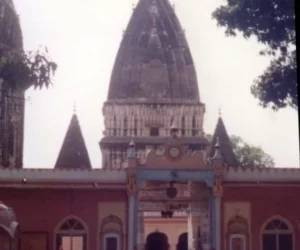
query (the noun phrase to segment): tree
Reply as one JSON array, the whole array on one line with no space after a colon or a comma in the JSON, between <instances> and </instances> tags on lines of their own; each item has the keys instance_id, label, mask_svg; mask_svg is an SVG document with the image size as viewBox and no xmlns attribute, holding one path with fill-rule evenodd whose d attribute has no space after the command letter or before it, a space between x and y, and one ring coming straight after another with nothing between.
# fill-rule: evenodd
<instances>
[{"instance_id":1,"label":"tree","mask_svg":"<svg viewBox=\"0 0 300 250\"><path fill-rule=\"evenodd\" d=\"M259 53L264 56L268 54L272 58L271 63L261 76L254 80L254 84L251 87L252 94L260 101L260 105L264 107L270 107L275 110L289 106L298 110L297 77L296 60L296 41L294 1L290 0L226 0L227 4L219 7L212 14L213 18L217 20L219 26L226 28L225 33L230 36L236 36L240 31L246 39L252 36L256 37L258 41L266 46L264 50Z\"/></svg>"},{"instance_id":2,"label":"tree","mask_svg":"<svg viewBox=\"0 0 300 250\"><path fill-rule=\"evenodd\" d=\"M249 144L243 141L241 137L232 135L230 138L232 143L233 150L241 167L274 167L275 163L274 164L274 160L271 156L264 152L262 148L258 146L249 145Z\"/></svg>"},{"instance_id":3,"label":"tree","mask_svg":"<svg viewBox=\"0 0 300 250\"><path fill-rule=\"evenodd\" d=\"M254 146L244 142L242 138L238 136L233 135L229 137L231 142L233 150L236 156L236 158L239 164L239 166L244 167L274 167L275 163L273 158L262 150L262 148L258 146ZM211 141L212 139L212 135L208 134L207 136L206 134L207 139Z\"/></svg>"},{"instance_id":4,"label":"tree","mask_svg":"<svg viewBox=\"0 0 300 250\"><path fill-rule=\"evenodd\" d=\"M45 48L45 51L39 50L35 52L31 51L27 52L20 50L1 45L0 50L0 80L4 81L4 86L9 89L16 90L14 89L26 90L32 86L42 88L43 86L48 87L52 82L52 78L58 66L49 58L47 48Z\"/></svg>"}]
</instances>

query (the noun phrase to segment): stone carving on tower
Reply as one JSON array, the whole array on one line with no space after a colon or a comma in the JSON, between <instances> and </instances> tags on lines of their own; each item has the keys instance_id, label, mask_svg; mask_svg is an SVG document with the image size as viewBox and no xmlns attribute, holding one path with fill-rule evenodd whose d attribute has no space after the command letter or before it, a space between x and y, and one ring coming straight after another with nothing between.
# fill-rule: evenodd
<instances>
[{"instance_id":1,"label":"stone carving on tower","mask_svg":"<svg viewBox=\"0 0 300 250\"><path fill-rule=\"evenodd\" d=\"M104 136L100 142L100 147L102 152L103 168L109 169L125 167L127 152L127 146L133 136L136 144L137 154L142 162L145 158L147 150L152 149L159 152L170 134L170 127L173 121L179 129L179 135L183 140L186 151L202 150L209 143L203 135L203 118L205 111L205 106L200 100L195 68L188 44L179 21L171 5L168 0L140 0L133 12L132 16L126 29L116 57L111 77L107 99L103 107L104 123L105 127Z\"/></svg>"},{"instance_id":2,"label":"stone carving on tower","mask_svg":"<svg viewBox=\"0 0 300 250\"><path fill-rule=\"evenodd\" d=\"M24 111L24 96L25 90L21 89L16 89L12 90L9 86L10 83L5 82L0 78L0 167L22 168L23 148ZM8 49L19 50L23 50L23 43L22 34L19 22L19 19L13 4L12 0L0 0L0 60L2 60L2 52Z\"/></svg>"}]
</instances>

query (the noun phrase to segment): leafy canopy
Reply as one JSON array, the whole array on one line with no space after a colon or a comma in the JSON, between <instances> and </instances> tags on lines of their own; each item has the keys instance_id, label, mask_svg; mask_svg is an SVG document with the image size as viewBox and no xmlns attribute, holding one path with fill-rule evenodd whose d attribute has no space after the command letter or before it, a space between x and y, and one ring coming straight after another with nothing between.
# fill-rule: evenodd
<instances>
[{"instance_id":1,"label":"leafy canopy","mask_svg":"<svg viewBox=\"0 0 300 250\"><path fill-rule=\"evenodd\" d=\"M57 65L49 58L47 48L43 52L41 49L35 52L32 51L26 52L19 50L10 48L2 45L0 48L0 78L8 88L15 90L16 89L26 90L33 85L35 89L36 88L49 87L50 84L52 84L52 78L54 75L57 68Z\"/></svg>"},{"instance_id":2,"label":"leafy canopy","mask_svg":"<svg viewBox=\"0 0 300 250\"><path fill-rule=\"evenodd\" d=\"M261 76L256 79L251 87L251 92L259 101L263 107L270 107L275 110L289 106L298 110L297 79L296 58L296 42L294 5L295 1L291 0L226 0L227 4L216 9L212 14L213 18L217 20L219 26L226 28L225 33L230 36L236 36L240 31L246 39L251 36L255 36L259 42L266 46L264 50L260 52L261 56L269 55L272 59L270 64Z\"/></svg>"},{"instance_id":3,"label":"leafy canopy","mask_svg":"<svg viewBox=\"0 0 300 250\"><path fill-rule=\"evenodd\" d=\"M271 156L264 152L262 148L258 146L254 146L244 142L242 138L238 136L233 135L229 137L232 144L232 147L240 167L274 167L275 165L274 160ZM212 135L208 134L205 136L211 141L212 139Z\"/></svg>"},{"instance_id":4,"label":"leafy canopy","mask_svg":"<svg viewBox=\"0 0 300 250\"><path fill-rule=\"evenodd\" d=\"M232 135L234 136L230 137L234 153L235 153L237 160L239 163L241 167L274 167L275 163L274 164L274 160L271 156L264 152L262 148L258 146L249 145L249 144L243 141L241 137Z\"/></svg>"}]
</instances>

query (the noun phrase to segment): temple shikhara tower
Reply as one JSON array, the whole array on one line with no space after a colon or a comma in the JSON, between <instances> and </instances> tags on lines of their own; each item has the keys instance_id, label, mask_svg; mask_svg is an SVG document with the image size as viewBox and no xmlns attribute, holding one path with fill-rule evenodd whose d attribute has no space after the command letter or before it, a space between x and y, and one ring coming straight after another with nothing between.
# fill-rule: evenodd
<instances>
[{"instance_id":1,"label":"temple shikhara tower","mask_svg":"<svg viewBox=\"0 0 300 250\"><path fill-rule=\"evenodd\" d=\"M199 88L203 83L198 84L194 63L184 31L169 0L140 0L133 12L117 53L111 76L107 98L103 106L105 130L99 144L102 155L102 169L92 167L80 124L79 114L73 113L54 166L48 168L30 169L22 166L24 117L24 90L10 91L8 83L0 80L0 250L295 250L300 249L300 203L298 196L300 189L300 170L295 168L240 167L222 117L217 117L212 140L207 139L203 130L205 107L200 98ZM18 19L12 0L0 0L0 48L22 49L22 37Z\"/></svg>"},{"instance_id":2,"label":"temple shikhara tower","mask_svg":"<svg viewBox=\"0 0 300 250\"><path fill-rule=\"evenodd\" d=\"M192 56L181 25L174 11L169 2L165 1L140 1L134 10L120 45L112 72L107 100L104 105L103 111L105 126L105 135L100 144L103 157L103 168L108 169L123 168L126 161L126 154L127 146L131 138L134 137L140 159L144 159L146 151L150 149L160 151L166 139L170 134L170 129L173 122L180 130L179 135L184 138L186 151L200 150L207 146L208 142L203 133L203 121L205 110L205 106L200 100L196 73Z\"/></svg>"},{"instance_id":3,"label":"temple shikhara tower","mask_svg":"<svg viewBox=\"0 0 300 250\"><path fill-rule=\"evenodd\" d=\"M17 89L13 90L9 87L9 83L4 83L0 77L0 134L1 132L0 141L0 165L9 168L22 168L23 146L24 113L24 107L25 103L24 98L25 89ZM0 60L5 55L1 53L8 49L17 50L23 50L23 40L18 16L11 0L0 0Z\"/></svg>"}]
</instances>

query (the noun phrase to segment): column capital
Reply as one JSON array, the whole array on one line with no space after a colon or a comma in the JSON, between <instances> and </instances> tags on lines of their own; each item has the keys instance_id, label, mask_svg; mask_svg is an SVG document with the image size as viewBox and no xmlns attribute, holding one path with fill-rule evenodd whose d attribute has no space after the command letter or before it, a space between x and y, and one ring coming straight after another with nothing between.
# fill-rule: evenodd
<instances>
[{"instance_id":1,"label":"column capital","mask_svg":"<svg viewBox=\"0 0 300 250\"><path fill-rule=\"evenodd\" d=\"M212 187L213 194L215 197L219 197L223 196L223 183L222 178L223 180L221 173L219 172L220 173L215 173L214 180L213 189Z\"/></svg>"},{"instance_id":2,"label":"column capital","mask_svg":"<svg viewBox=\"0 0 300 250\"><path fill-rule=\"evenodd\" d=\"M134 174L127 176L127 194L130 195L136 195L137 193L136 175Z\"/></svg>"}]
</instances>

